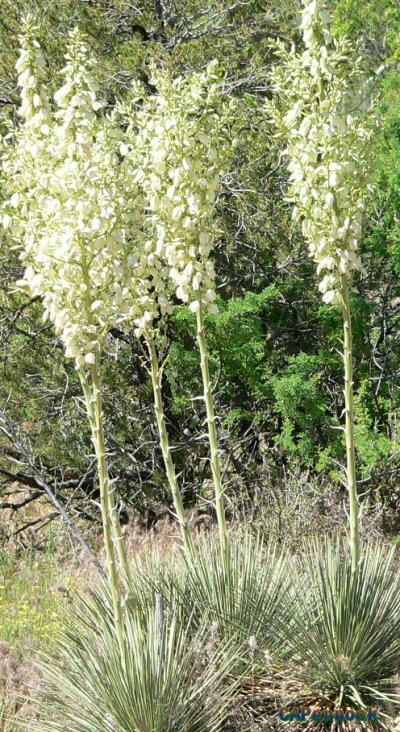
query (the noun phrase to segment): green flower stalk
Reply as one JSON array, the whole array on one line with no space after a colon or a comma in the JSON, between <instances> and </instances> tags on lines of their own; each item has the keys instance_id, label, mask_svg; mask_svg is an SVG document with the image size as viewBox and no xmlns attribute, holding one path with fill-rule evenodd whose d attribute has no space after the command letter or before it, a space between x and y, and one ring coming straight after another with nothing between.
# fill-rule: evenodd
<instances>
[{"instance_id":1,"label":"green flower stalk","mask_svg":"<svg viewBox=\"0 0 400 732\"><path fill-rule=\"evenodd\" d=\"M219 448L216 421L209 368L209 364L207 344L204 323L203 304L200 299L196 310L197 332L197 337L199 348L202 377L204 388L204 399L206 408L207 422L210 450L210 458L215 494L215 500L221 547L221 551L223 559L223 566L228 574L230 570L230 547L226 521L224 501L224 491L222 483L220 463Z\"/></svg>"},{"instance_id":2,"label":"green flower stalk","mask_svg":"<svg viewBox=\"0 0 400 732\"><path fill-rule=\"evenodd\" d=\"M352 562L353 570L358 566L360 555L360 539L358 521L358 509L356 467L354 427L353 371L352 344L352 330L348 280L346 276L342 275L341 287L344 340L344 351L343 355L345 379L345 432L347 467L347 479L350 508L349 516L350 522L350 538L352 550Z\"/></svg>"},{"instance_id":3,"label":"green flower stalk","mask_svg":"<svg viewBox=\"0 0 400 732\"><path fill-rule=\"evenodd\" d=\"M333 40L329 30L329 16L321 0L304 0L301 26L305 50L299 53L292 49L289 53L281 42L276 44L276 52L283 62L271 73L271 83L274 99L266 104L267 113L281 138L287 143L285 154L289 161L290 181L288 200L294 204L293 219L301 220L303 234L308 243L309 253L317 267L317 274L322 275L319 286L323 301L340 307L343 314L345 387L344 391L347 476L350 512L350 538L353 570L358 566L360 557L360 538L354 434L352 339L350 304L349 296L353 275L363 270L358 250L361 238L363 213L372 170L373 155L370 142L376 125L375 104L368 99L368 87L363 75L362 60L355 57L347 39Z\"/></svg>"},{"instance_id":4,"label":"green flower stalk","mask_svg":"<svg viewBox=\"0 0 400 732\"><path fill-rule=\"evenodd\" d=\"M97 461L100 492L100 498L103 527L104 539L114 613L114 620L121 658L124 662L126 652L125 643L125 633L119 584L119 573L116 558L117 553L125 576L125 581L129 581L129 571L123 539L118 518L114 494L111 485L106 461L102 403L99 379L99 370L98 357L91 369L92 388L88 382L86 370L80 370L80 377L85 397L89 420L91 428Z\"/></svg>"},{"instance_id":5,"label":"green flower stalk","mask_svg":"<svg viewBox=\"0 0 400 732\"><path fill-rule=\"evenodd\" d=\"M129 587L130 573L124 538L122 532L114 493L109 476L105 453L104 424L99 371L99 360L97 356L95 364L88 369L79 368L78 372L85 398L86 407L96 455L98 467L102 514L108 565L112 566L110 573L114 582L121 572L124 581L125 587ZM117 576L115 572L116 558L118 559Z\"/></svg>"},{"instance_id":6,"label":"green flower stalk","mask_svg":"<svg viewBox=\"0 0 400 732\"><path fill-rule=\"evenodd\" d=\"M176 515L181 528L184 545L187 551L191 553L192 547L192 542L187 518L185 514L182 497L178 483L174 463L172 459L171 450L166 424L162 395L161 383L162 379L162 368L160 368L156 347L153 335L145 334L145 339L149 354L151 378L152 382L154 400L155 412L161 447L166 473L172 496Z\"/></svg>"}]
</instances>

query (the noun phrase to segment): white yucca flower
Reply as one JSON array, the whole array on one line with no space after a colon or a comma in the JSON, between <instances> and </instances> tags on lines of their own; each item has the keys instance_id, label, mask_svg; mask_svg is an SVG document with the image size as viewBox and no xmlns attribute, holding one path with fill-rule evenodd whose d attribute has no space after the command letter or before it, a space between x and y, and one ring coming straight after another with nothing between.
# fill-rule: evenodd
<instances>
[{"instance_id":1,"label":"white yucca flower","mask_svg":"<svg viewBox=\"0 0 400 732\"><path fill-rule=\"evenodd\" d=\"M16 66L18 74L18 84L21 89L21 103L19 114L23 119L27 129L38 130L43 133L47 133L50 116L50 108L47 98L46 89L44 84L45 74L45 63L36 35L37 28L32 15L28 15L25 20L24 33L20 36L21 50Z\"/></svg>"},{"instance_id":2,"label":"white yucca flower","mask_svg":"<svg viewBox=\"0 0 400 732\"><path fill-rule=\"evenodd\" d=\"M303 53L287 52L282 44L277 44L277 51L284 64L271 73L271 84L276 100L267 103L267 110L278 131L287 141L286 155L289 161L290 181L288 197L294 204L293 218L302 221L302 232L308 242L310 255L317 265L317 273L321 274L320 289L324 302L341 305L341 276L350 277L354 271L362 271L359 249L366 193L371 167L370 139L374 129L375 119L373 105L367 103L366 87L360 59L353 60L347 40L334 41L329 30L329 17L321 0L304 0L301 27L305 48Z\"/></svg>"},{"instance_id":3,"label":"white yucca flower","mask_svg":"<svg viewBox=\"0 0 400 732\"><path fill-rule=\"evenodd\" d=\"M137 336L151 331L164 316L171 314L173 292L184 302L201 289L202 300L212 310L214 298L214 269L210 259L213 237L214 204L219 188L223 156L216 151L223 121L213 110L217 94L211 66L205 75L194 75L187 81L173 79L167 72L154 73L158 94L109 115L98 115L101 106L92 73L93 65L84 38L76 29L70 33L62 86L54 95L56 110L52 113L43 85L44 61L36 39L37 29L31 17L26 18L18 67L24 124L13 132L12 145L7 145L2 160L11 195L4 208L3 222L19 245L26 274L19 284L43 298L45 314L53 323L65 346L67 356L74 357L77 367L93 364L109 330L124 319L134 322ZM124 135L119 124L122 110L129 129Z\"/></svg>"},{"instance_id":4,"label":"white yucca flower","mask_svg":"<svg viewBox=\"0 0 400 732\"><path fill-rule=\"evenodd\" d=\"M111 118L97 116L97 110L102 106L96 97L96 88L90 72L92 64L84 41L76 30L70 34L66 65L63 70L64 84L55 95L56 111L52 116L41 82L37 87L35 94L31 94L32 79L41 79L43 61L38 44L33 38L35 27L28 17L22 39L22 51L18 63L22 102L21 111L25 124L15 131L15 144L4 151L3 164L12 194L6 203L3 221L21 246L21 258L25 268L24 278L18 283L43 299L45 315L52 321L65 346L67 356L75 358L77 367L92 364L110 328L131 313L132 270L128 240L130 229L119 171L118 147L115 143Z\"/></svg>"},{"instance_id":5,"label":"white yucca flower","mask_svg":"<svg viewBox=\"0 0 400 732\"><path fill-rule=\"evenodd\" d=\"M229 104L217 116L215 108L220 86L216 83L215 64L210 64L205 74L193 74L188 80L174 79L164 72L153 71L152 83L157 87L159 93L148 98L145 105L141 104L142 90L138 84L132 109L124 110L130 122L127 133L129 142L120 149L125 156L125 179L142 188L147 214L144 235L144 258L152 273L154 287L161 315L169 310L173 291L179 300L187 303L194 296L195 300L190 306L192 310L198 307L199 296L210 312L215 311L215 272L210 256L215 236L215 205L227 159L227 149L223 142L223 129L229 114ZM138 324L139 331L145 324L145 312Z\"/></svg>"},{"instance_id":6,"label":"white yucca flower","mask_svg":"<svg viewBox=\"0 0 400 732\"><path fill-rule=\"evenodd\" d=\"M164 318L171 314L174 295L186 303L194 296L193 307L215 309L214 270L210 257L215 231L215 204L226 159L226 147L219 144L231 105L225 104L222 116L215 109L221 107L213 64L204 75L194 74L187 80L172 78L168 72L153 73L158 93L147 98L137 85L132 104L121 105L111 114L98 113L104 105L98 100L93 66L84 37L76 29L70 33L61 89L54 94L55 112L51 109L43 85L44 62L36 38L37 30L31 17L25 21L18 67L21 90L23 124L15 129L3 146L2 163L10 196L3 209L3 223L20 250L25 272L19 285L42 299L45 317L51 320L65 347L66 355L74 358L83 386L99 463L104 464L104 434L99 435L101 408L98 365L101 351L110 330L122 321L134 323L136 334L145 338L149 352L160 440L177 515L189 541L187 524L171 458L160 390L160 370L156 347L156 333ZM109 481L106 474L102 491L104 516L110 511L118 553L123 543ZM123 551L119 561L122 567L127 563ZM117 623L121 614L116 604Z\"/></svg>"},{"instance_id":7,"label":"white yucca flower","mask_svg":"<svg viewBox=\"0 0 400 732\"><path fill-rule=\"evenodd\" d=\"M322 0L303 0L302 29L305 49L302 53L288 52L280 42L276 47L283 64L272 72L270 80L275 99L267 104L268 113L280 136L285 140L290 175L289 198L294 205L293 212L294 219L302 222L302 231L320 277L319 287L324 302L341 306L343 320L343 344L346 454L347 468L346 472L349 500L350 539L353 571L359 567L360 541L355 452L351 311L349 294L353 274L362 270L359 248L362 230L362 221L373 158L371 139L377 121L373 102L368 101L367 86L363 74L361 59L356 59L347 40L336 41L330 36L327 14Z\"/></svg>"}]
</instances>

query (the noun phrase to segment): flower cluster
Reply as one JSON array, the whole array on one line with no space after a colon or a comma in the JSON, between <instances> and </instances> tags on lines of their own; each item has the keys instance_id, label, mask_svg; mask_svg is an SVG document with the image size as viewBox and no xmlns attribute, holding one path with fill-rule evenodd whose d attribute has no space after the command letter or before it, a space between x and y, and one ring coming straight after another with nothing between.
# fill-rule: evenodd
<instances>
[{"instance_id":1,"label":"flower cluster","mask_svg":"<svg viewBox=\"0 0 400 732\"><path fill-rule=\"evenodd\" d=\"M273 71L270 79L275 101L267 103L267 112L279 133L287 142L285 153L289 160L290 182L288 197L294 204L293 218L302 221L302 231L309 244L310 255L317 265L317 273L322 275L319 287L326 303L341 304L341 278L363 269L358 251L362 227L362 221L372 157L369 143L374 129L375 117L373 106L367 104L366 86L362 72L361 60L353 58L347 40L334 41L329 31L329 17L321 0L305 0L302 15L302 28L305 50L301 53L287 52L282 44L277 44L277 52L284 63Z\"/></svg>"},{"instance_id":2,"label":"flower cluster","mask_svg":"<svg viewBox=\"0 0 400 732\"><path fill-rule=\"evenodd\" d=\"M214 212L216 199L227 160L227 147L224 140L224 130L233 105L221 105L219 87L216 81L215 66L212 62L204 74L193 74L188 80L174 79L166 72L158 73L154 70L152 81L159 93L149 98L144 106L140 104L142 92L140 86L136 86L135 113L131 113L127 133L128 140L121 150L125 156L125 179L140 185L146 200L147 217L144 232L144 248L149 254L152 266L158 267L158 274L153 282L161 307L165 309L174 289L177 299L188 303L193 292L195 299L190 306L193 311L201 300L211 312L216 312L214 282L215 274L210 255L215 234Z\"/></svg>"},{"instance_id":3,"label":"flower cluster","mask_svg":"<svg viewBox=\"0 0 400 732\"><path fill-rule=\"evenodd\" d=\"M26 129L38 130L45 134L49 132L50 108L47 98L45 83L45 62L41 52L40 46L35 37L37 29L32 16L28 15L25 21L24 34L20 37L21 51L16 67L18 74L18 83L21 89L21 106L19 112L25 123Z\"/></svg>"},{"instance_id":4,"label":"flower cluster","mask_svg":"<svg viewBox=\"0 0 400 732\"><path fill-rule=\"evenodd\" d=\"M187 82L173 79L166 71L154 75L158 93L144 100L137 86L131 103L108 115L100 114L101 105L92 75L93 64L82 36L75 30L70 34L63 83L54 96L55 109L52 113L43 82L44 61L37 41L34 20L26 18L18 67L24 123L10 134L3 149L2 163L11 196L4 206L3 225L20 245L25 274L19 284L43 299L45 314L53 323L66 348L66 355L75 358L77 367L94 364L108 331L120 321L133 321L139 336L155 326L157 320L171 312L173 293L186 302L192 289L201 290L203 301L210 305L215 297L213 286L214 272L210 259L214 205L219 185L223 156L216 151L223 120L215 111L217 85L212 83L213 71L210 67L205 75L195 75Z\"/></svg>"},{"instance_id":5,"label":"flower cluster","mask_svg":"<svg viewBox=\"0 0 400 732\"><path fill-rule=\"evenodd\" d=\"M91 63L85 46L77 31L71 32L64 75L65 83L55 95L56 111L51 116L43 93L35 98L27 90L40 73L43 64L37 43L32 40L32 21L28 18L29 33L25 32L23 38L24 47L18 63L23 102L22 113L29 126L29 135L24 124L15 134L15 144L9 146L3 157L3 167L13 194L7 203L2 225L9 227L13 238L22 240L21 258L25 267L24 279L18 284L28 287L32 294L42 296L45 314L53 323L65 346L67 355L76 359L77 366L93 363L108 330L129 312L129 302L131 277L126 219L126 201L121 193L118 174L119 161L110 119L99 119L96 113L101 105L96 99L96 88L90 74ZM46 109L46 124L32 128L32 120L43 114Z\"/></svg>"}]
</instances>

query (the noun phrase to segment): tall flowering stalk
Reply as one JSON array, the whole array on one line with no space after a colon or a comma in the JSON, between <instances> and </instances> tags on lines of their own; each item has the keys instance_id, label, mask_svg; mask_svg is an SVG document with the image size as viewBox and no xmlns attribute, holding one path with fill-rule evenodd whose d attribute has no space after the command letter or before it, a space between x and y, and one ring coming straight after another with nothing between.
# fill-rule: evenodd
<instances>
[{"instance_id":1,"label":"tall flowering stalk","mask_svg":"<svg viewBox=\"0 0 400 732\"><path fill-rule=\"evenodd\" d=\"M161 261L168 270L169 290L164 286L162 304L166 307L173 293L196 314L198 340L206 409L212 473L214 483L216 508L224 565L229 567L229 545L224 504L224 493L221 479L220 460L204 323L204 312L219 312L215 304L215 272L210 256L215 235L215 205L221 182L221 177L227 165L227 151L223 131L230 117L232 105L221 105L220 92L214 62L204 74L193 74L189 80L173 79L166 74L154 74L153 82L160 93L150 98L145 106L138 109L128 130L132 143L127 155L136 182L143 187L149 213L147 219L148 230L144 231L144 249L152 252L154 266L158 266L156 287L159 289ZM144 150L144 164L139 173L135 164L135 151ZM151 361L155 362L154 350L150 344ZM141 96L141 89L137 87L137 101Z\"/></svg>"},{"instance_id":2,"label":"tall flowering stalk","mask_svg":"<svg viewBox=\"0 0 400 732\"><path fill-rule=\"evenodd\" d=\"M119 322L126 308L123 300L129 295L130 273L124 216L125 203L118 186L117 170L118 158L113 149L113 133L108 119L99 120L96 113L102 105L97 101L95 85L90 74L91 63L85 44L77 31L71 32L64 71L64 84L55 95L56 112L52 115L43 84L44 62L35 36L37 32L33 19L29 16L24 23L21 54L17 64L22 102L20 113L23 124L10 134L12 144L5 147L2 162L11 196L5 204L3 225L21 247L21 259L25 267L24 277L18 284L43 300L45 315L53 324L65 347L66 355L74 359L82 383L97 460L106 555L112 595L116 632L121 653L124 658L124 634L119 577L120 571L128 583L129 571L114 494L106 463L102 405L100 391L99 361L101 349L109 329Z\"/></svg>"},{"instance_id":3,"label":"tall flowering stalk","mask_svg":"<svg viewBox=\"0 0 400 732\"><path fill-rule=\"evenodd\" d=\"M159 362L155 340L152 334L145 334L145 339L149 354L150 369L156 418L160 441L160 445L162 452L166 473L174 504L175 512L181 528L185 548L190 552L192 548L192 544L187 517L186 518L182 496L179 486L172 456L168 433L167 429L162 394L162 369Z\"/></svg>"},{"instance_id":4,"label":"tall flowering stalk","mask_svg":"<svg viewBox=\"0 0 400 732\"><path fill-rule=\"evenodd\" d=\"M224 559L228 562L229 552L219 462L218 446L202 310L215 311L214 270L209 257L212 245L214 208L224 157L216 148L225 118L216 113L217 90L211 66L205 75L195 75L187 82L163 72L154 79L159 93L144 102L138 86L132 103L107 116L97 114L101 108L91 71L92 63L83 38L76 29L70 34L63 85L55 94L56 111L52 113L43 82L44 63L36 36L35 22L29 16L25 24L18 67L23 124L9 135L13 144L4 146L2 160L11 196L4 206L3 225L18 243L25 272L19 284L43 300L45 318L49 318L65 346L66 356L74 358L82 386L97 459L107 563L111 584L116 629L122 655L125 649L119 575L129 584L129 569L112 485L107 468L99 367L102 349L110 329L121 322L134 322L136 335L144 338L148 349L157 423L166 472L186 548L191 549L191 540L168 440L161 390L161 370L156 347L166 317L172 313L174 295L185 302L195 295L190 307L196 312L217 510ZM127 125L120 126L121 113Z\"/></svg>"},{"instance_id":5,"label":"tall flowering stalk","mask_svg":"<svg viewBox=\"0 0 400 732\"><path fill-rule=\"evenodd\" d=\"M321 0L304 0L301 25L305 49L303 53L288 52L282 44L275 45L282 62L271 74L271 87L274 94L273 102L267 102L267 111L279 134L287 143L285 153L289 161L290 181L288 199L294 204L293 218L302 222L303 234L307 241L310 255L317 266L317 274L321 276L319 287L324 302L340 306L342 311L344 336L345 428L347 467L347 481L350 511L350 534L353 570L359 565L360 544L354 432L352 330L349 294L353 275L363 270L358 250L362 232L362 220L373 158L370 143L376 121L373 105L368 102L361 58L355 58L346 39L334 40L329 32L329 16Z\"/></svg>"},{"instance_id":6,"label":"tall flowering stalk","mask_svg":"<svg viewBox=\"0 0 400 732\"><path fill-rule=\"evenodd\" d=\"M129 216L136 226L134 237L135 246L130 258L135 305L133 320L136 337L143 338L148 352L156 421L166 474L173 501L175 514L180 526L184 545L187 551L191 551L192 545L188 521L185 513L182 494L177 479L167 427L162 394L162 369L156 347L161 340L166 321L173 311L173 287L170 277L170 269L166 262L163 242L158 241L151 198L154 181L165 171L156 153L160 142L161 127L153 123L152 114L154 106L162 108L166 106L165 87L160 83L157 95L144 102L141 84L133 84L131 103L118 105L117 116L126 128L126 134L121 136L119 152L122 157L121 176L130 206ZM168 75L160 74L160 81Z\"/></svg>"}]
</instances>

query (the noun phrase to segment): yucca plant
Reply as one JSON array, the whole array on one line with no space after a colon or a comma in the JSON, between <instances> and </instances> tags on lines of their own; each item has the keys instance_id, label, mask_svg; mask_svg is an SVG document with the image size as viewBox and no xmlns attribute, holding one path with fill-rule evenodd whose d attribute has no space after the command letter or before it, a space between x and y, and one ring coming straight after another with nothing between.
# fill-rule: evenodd
<instances>
[{"instance_id":1,"label":"yucca plant","mask_svg":"<svg viewBox=\"0 0 400 732\"><path fill-rule=\"evenodd\" d=\"M146 99L138 84L134 87L132 104L120 105L112 114L100 113L105 104L98 99L92 72L95 61L90 56L85 37L75 28L69 35L62 85L50 103L46 82L45 63L37 38L40 30L31 14L23 22L20 57L17 63L21 93L20 125L13 125L11 134L0 145L0 159L8 200L3 202L1 224L20 251L24 274L16 285L43 301L45 317L51 321L65 348L66 356L73 358L82 385L97 463L105 548L120 654L124 655L124 621L122 608L121 579L128 585L130 570L117 509L116 490L109 475L101 387L101 358L110 330L118 324L133 323L137 337L143 337L148 344L156 417L166 472L186 548L190 550L191 538L171 454L161 392L161 370L157 352L163 317L172 313L172 293L187 302L192 291L203 291L201 305L213 311L213 269L208 257L211 246L215 201L225 162L216 149L226 116L220 119L215 108L219 93L212 64L205 74L195 74L188 80L174 79L166 71L153 76L159 93ZM226 539L226 527L221 494L216 495L218 519ZM217 457L210 455L213 468ZM210 392L206 398L208 415Z\"/></svg>"},{"instance_id":2,"label":"yucca plant","mask_svg":"<svg viewBox=\"0 0 400 732\"><path fill-rule=\"evenodd\" d=\"M336 40L331 36L327 6L324 0L302 0L301 27L305 51L287 51L283 43L276 43L276 52L283 63L271 72L270 81L274 97L266 103L269 117L286 147L290 177L288 198L293 204L293 218L302 224L302 230L311 257L317 266L317 275L322 277L319 286L324 303L340 306L343 323L344 403L346 458L346 481L349 498L350 541L353 560L353 571L357 568L360 558L359 506L357 493L354 418L352 332L350 298L355 274L363 271L359 250L362 234L363 216L372 173L374 156L373 135L377 125L374 103L369 97L362 59L356 56L349 41L343 38Z\"/></svg>"},{"instance_id":3,"label":"yucca plant","mask_svg":"<svg viewBox=\"0 0 400 732\"><path fill-rule=\"evenodd\" d=\"M126 645L125 666L123 666L113 631L112 613L108 598L98 594L83 601L73 610L69 629L62 634L56 655L46 657L43 663L44 689L41 705L41 718L36 728L43 732L59 730L75 732L213 732L219 730L234 688L225 681L232 658L228 646L209 649L203 627L192 637L187 628L179 624L173 611L170 615L150 609L144 618L132 611L126 613Z\"/></svg>"},{"instance_id":4,"label":"yucca plant","mask_svg":"<svg viewBox=\"0 0 400 732\"><path fill-rule=\"evenodd\" d=\"M0 699L0 732L16 732L21 726L21 718L20 714L16 713L14 706L6 699Z\"/></svg>"},{"instance_id":5,"label":"yucca plant","mask_svg":"<svg viewBox=\"0 0 400 732\"><path fill-rule=\"evenodd\" d=\"M190 603L193 600L203 613L208 611L213 620L219 624L222 635L227 636L234 634L242 641L247 641L254 635L260 642L274 644L274 619L284 612L285 598L287 591L287 573L284 553L274 545L265 545L258 539L249 534L231 541L231 565L229 574L222 572L219 554L216 546L205 537L197 543L195 557L183 557L186 566L185 591ZM186 602L182 592L180 601Z\"/></svg>"},{"instance_id":6,"label":"yucca plant","mask_svg":"<svg viewBox=\"0 0 400 732\"><path fill-rule=\"evenodd\" d=\"M221 188L221 179L226 174L233 141L228 139L227 131L233 120L234 101L225 97L216 69L216 64L212 61L204 75L193 74L189 81L182 78L169 78L153 69L152 82L161 92L160 104L157 95L149 95L146 106L142 105L143 90L137 85L135 102L141 109L133 115L128 111L128 144L123 147L128 181L141 181L148 211L142 249L152 252L150 291L159 289L167 312L171 310L171 286L177 299L184 303L196 314L197 332L205 409L210 452L210 464L215 493L215 506L221 546L221 560L224 567L229 568L229 543L225 512L215 411L214 406L204 319L205 314L219 312L215 302L215 272L211 256L216 237L215 203ZM156 348L153 335L146 322L141 329L149 350L157 419L168 478L174 497L179 494L164 422ZM185 543L189 549L190 537L186 535ZM147 164L142 166L143 150Z\"/></svg>"},{"instance_id":7,"label":"yucca plant","mask_svg":"<svg viewBox=\"0 0 400 732\"><path fill-rule=\"evenodd\" d=\"M299 705L302 699L309 706L358 711L377 710L378 723L372 728L391 729L389 720L400 706L399 680L400 662L400 580L392 552L384 545L372 544L366 546L358 572L353 572L351 558L339 543L314 542L293 568L293 586L295 590L292 622L281 629L288 636L286 646L288 671L286 677L293 691L291 701Z\"/></svg>"},{"instance_id":8,"label":"yucca plant","mask_svg":"<svg viewBox=\"0 0 400 732\"><path fill-rule=\"evenodd\" d=\"M177 550L167 559L152 555L136 565L133 576L133 584L128 603L137 608L152 605L154 594L160 594L163 598L166 610L171 607L177 608L181 622L190 625L193 634L206 622L210 635L224 643L230 640L238 650L237 661L241 665L231 669L232 673L243 673L252 659L251 648L257 649L257 656L267 652L272 657L279 652L282 642L278 630L286 615L290 617L289 580L285 554L274 545L266 545L249 534L242 537L231 537L231 563L228 573L221 564L221 556L218 542L208 536L199 536L190 554ZM246 651L244 658L240 650L245 647Z\"/></svg>"}]
</instances>

